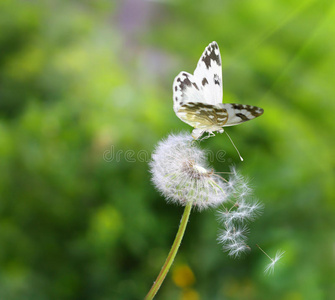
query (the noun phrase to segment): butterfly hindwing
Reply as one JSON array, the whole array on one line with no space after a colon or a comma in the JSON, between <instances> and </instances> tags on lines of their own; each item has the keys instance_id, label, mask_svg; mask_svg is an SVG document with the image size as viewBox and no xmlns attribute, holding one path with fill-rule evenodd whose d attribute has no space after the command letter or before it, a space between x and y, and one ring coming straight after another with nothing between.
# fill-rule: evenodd
<instances>
[{"instance_id":1,"label":"butterfly hindwing","mask_svg":"<svg viewBox=\"0 0 335 300\"><path fill-rule=\"evenodd\" d=\"M263 109L256 106L247 105L230 103L221 103L219 106L226 110L228 114L228 119L224 126L230 126L237 125L239 124L255 118L263 114L264 110Z\"/></svg>"},{"instance_id":2,"label":"butterfly hindwing","mask_svg":"<svg viewBox=\"0 0 335 300\"><path fill-rule=\"evenodd\" d=\"M209 128L219 128L223 126L227 122L228 118L228 114L226 109L218 105L205 104L200 102L189 102L182 105L179 109L177 115L181 120L195 128L199 128L205 130Z\"/></svg>"}]
</instances>

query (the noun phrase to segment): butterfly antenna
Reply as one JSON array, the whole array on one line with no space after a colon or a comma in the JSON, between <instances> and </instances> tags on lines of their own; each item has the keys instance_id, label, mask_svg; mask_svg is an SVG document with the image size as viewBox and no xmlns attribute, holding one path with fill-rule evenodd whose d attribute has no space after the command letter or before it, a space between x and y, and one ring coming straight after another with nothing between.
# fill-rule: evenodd
<instances>
[{"instance_id":1,"label":"butterfly antenna","mask_svg":"<svg viewBox=\"0 0 335 300\"><path fill-rule=\"evenodd\" d=\"M236 150L241 160L242 162L243 160L243 159L241 155L240 154L240 153L235 145L233 141L226 131L225 132L226 134L230 140L232 144Z\"/></svg>"}]
</instances>

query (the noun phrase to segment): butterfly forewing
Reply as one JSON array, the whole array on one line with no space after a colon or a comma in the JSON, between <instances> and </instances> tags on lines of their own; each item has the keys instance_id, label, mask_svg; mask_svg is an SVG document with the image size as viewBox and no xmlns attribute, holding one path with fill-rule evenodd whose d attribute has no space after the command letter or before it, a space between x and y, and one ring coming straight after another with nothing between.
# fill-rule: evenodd
<instances>
[{"instance_id":1,"label":"butterfly forewing","mask_svg":"<svg viewBox=\"0 0 335 300\"><path fill-rule=\"evenodd\" d=\"M199 60L193 75L183 71L178 74L175 79L173 85L173 91L174 109L176 113L181 105L190 102L196 102L216 105L214 104L222 103L222 77L221 60L219 48L216 42L212 42L207 46Z\"/></svg>"},{"instance_id":2,"label":"butterfly forewing","mask_svg":"<svg viewBox=\"0 0 335 300\"><path fill-rule=\"evenodd\" d=\"M200 84L200 88L204 95L205 103L211 104L215 104L222 103L222 96L223 92L222 83L222 66L220 53L218 45L216 42L211 42L205 49L202 55L199 60L196 68L194 72L194 77L198 80Z\"/></svg>"}]
</instances>

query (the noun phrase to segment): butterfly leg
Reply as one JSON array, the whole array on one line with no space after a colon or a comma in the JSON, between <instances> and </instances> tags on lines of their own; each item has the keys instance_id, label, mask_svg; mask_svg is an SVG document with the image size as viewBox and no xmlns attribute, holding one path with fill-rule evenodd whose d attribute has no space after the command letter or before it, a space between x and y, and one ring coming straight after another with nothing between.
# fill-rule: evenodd
<instances>
[{"instance_id":1,"label":"butterfly leg","mask_svg":"<svg viewBox=\"0 0 335 300\"><path fill-rule=\"evenodd\" d=\"M200 138L203 134L205 131L201 129L195 128L192 132L192 137L196 140Z\"/></svg>"},{"instance_id":2,"label":"butterfly leg","mask_svg":"<svg viewBox=\"0 0 335 300\"><path fill-rule=\"evenodd\" d=\"M211 136L207 135L203 137L199 140L200 142L209 138Z\"/></svg>"},{"instance_id":3,"label":"butterfly leg","mask_svg":"<svg viewBox=\"0 0 335 300\"><path fill-rule=\"evenodd\" d=\"M208 135L203 137L203 138L200 139L200 141L202 141L211 137L215 136L216 135L212 132L208 132Z\"/></svg>"}]
</instances>

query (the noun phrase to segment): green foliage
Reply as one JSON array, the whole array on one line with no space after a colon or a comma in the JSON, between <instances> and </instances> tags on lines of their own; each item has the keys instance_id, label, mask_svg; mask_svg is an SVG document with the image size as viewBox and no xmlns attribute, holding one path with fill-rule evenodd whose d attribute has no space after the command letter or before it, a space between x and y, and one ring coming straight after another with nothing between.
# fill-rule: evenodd
<instances>
[{"instance_id":1,"label":"green foliage","mask_svg":"<svg viewBox=\"0 0 335 300\"><path fill-rule=\"evenodd\" d=\"M205 46L215 39L219 44L223 61L224 101L258 105L266 111L259 119L228 130L245 160L242 164L229 141L223 134L206 141L201 145L213 151L226 150L227 163L213 161L216 171L227 171L232 160L237 164L237 168L250 178L256 194L265 205L264 214L252 225L250 238L251 254L240 260L229 259L216 243L217 225L214 211L193 212L175 263L175 274L179 265L186 265L193 273L190 285L180 284L170 273L158 294L158 299L331 299L335 293L334 260L334 133L335 57L334 26L335 6L331 1L189 1L17 1L0 1L0 299L11 300L36 299L142 299L149 289L167 255L182 214L182 208L167 205L151 185L147 162L156 143L172 131L192 130L175 116L172 107L172 80L182 70L192 72ZM278 248L286 251L273 276L264 276L263 271L268 259L253 246L258 243L272 256Z\"/></svg>"}]
</instances>

